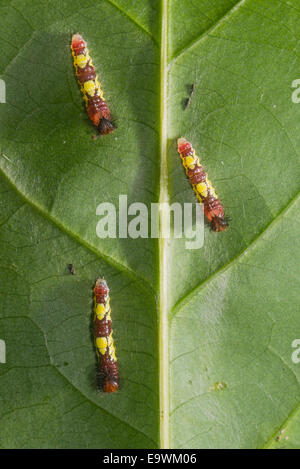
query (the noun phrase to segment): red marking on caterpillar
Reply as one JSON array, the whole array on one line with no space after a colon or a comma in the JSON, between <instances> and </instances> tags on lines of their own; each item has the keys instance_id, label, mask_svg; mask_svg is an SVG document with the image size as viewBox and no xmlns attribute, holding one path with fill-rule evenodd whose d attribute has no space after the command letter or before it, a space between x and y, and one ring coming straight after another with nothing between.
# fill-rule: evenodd
<instances>
[{"instance_id":1,"label":"red marking on caterpillar","mask_svg":"<svg viewBox=\"0 0 300 469\"><path fill-rule=\"evenodd\" d=\"M112 338L110 301L109 296L109 289L104 279L97 279L94 291L94 334L99 366L99 372L102 379L101 383L103 391L109 393L118 391L119 386L119 375L118 366L113 339Z\"/></svg>"},{"instance_id":2,"label":"red marking on caterpillar","mask_svg":"<svg viewBox=\"0 0 300 469\"><path fill-rule=\"evenodd\" d=\"M106 135L112 132L115 127L112 121L109 108L103 96L103 92L94 67L88 51L87 44L79 33L73 35L72 40L71 47L74 65L85 103L89 118L97 128L100 135Z\"/></svg>"},{"instance_id":3,"label":"red marking on caterpillar","mask_svg":"<svg viewBox=\"0 0 300 469\"><path fill-rule=\"evenodd\" d=\"M178 151L180 155L188 177L200 202L204 204L204 213L211 225L212 230L218 232L226 230L229 221L225 217L222 205L215 192L211 184L203 167L200 163L199 159L190 143L182 137L178 139Z\"/></svg>"}]
</instances>

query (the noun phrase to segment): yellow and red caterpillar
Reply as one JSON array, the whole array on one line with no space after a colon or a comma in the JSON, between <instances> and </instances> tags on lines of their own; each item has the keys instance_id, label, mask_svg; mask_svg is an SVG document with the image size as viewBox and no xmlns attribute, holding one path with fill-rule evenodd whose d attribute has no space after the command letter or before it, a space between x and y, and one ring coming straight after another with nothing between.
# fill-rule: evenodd
<instances>
[{"instance_id":1,"label":"yellow and red caterpillar","mask_svg":"<svg viewBox=\"0 0 300 469\"><path fill-rule=\"evenodd\" d=\"M103 96L103 92L90 56L86 43L80 34L73 34L71 47L74 65L85 103L88 114L90 119L97 128L101 135L112 133L115 127L111 120L110 111L108 106Z\"/></svg>"},{"instance_id":2,"label":"yellow and red caterpillar","mask_svg":"<svg viewBox=\"0 0 300 469\"><path fill-rule=\"evenodd\" d=\"M211 225L212 230L218 232L226 230L228 225L228 221L225 217L222 205L215 192L211 184L203 167L200 163L199 158L195 153L195 151L190 143L182 137L178 139L178 151L182 160L187 175L200 202L204 204L204 213Z\"/></svg>"},{"instance_id":3,"label":"yellow and red caterpillar","mask_svg":"<svg viewBox=\"0 0 300 469\"><path fill-rule=\"evenodd\" d=\"M94 336L99 365L99 369L103 391L108 393L117 391L119 386L119 377L118 366L112 334L111 323L111 314L109 293L109 289L104 279L100 278L96 282L94 289Z\"/></svg>"}]
</instances>

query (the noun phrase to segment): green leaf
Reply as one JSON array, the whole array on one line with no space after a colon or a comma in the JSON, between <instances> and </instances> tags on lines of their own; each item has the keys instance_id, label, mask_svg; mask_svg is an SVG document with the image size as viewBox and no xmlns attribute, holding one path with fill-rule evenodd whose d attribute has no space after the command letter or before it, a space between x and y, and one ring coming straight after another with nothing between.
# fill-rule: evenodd
<instances>
[{"instance_id":1,"label":"green leaf","mask_svg":"<svg viewBox=\"0 0 300 469\"><path fill-rule=\"evenodd\" d=\"M299 135L300 106L292 102L292 82L299 77L299 38L300 12L297 1L266 0L132 1L124 0L0 1L1 49L0 78L6 82L6 104L0 104L0 338L6 343L6 363L0 363L0 448L154 448L161 447L184 448L300 448L300 407L299 396L300 364L292 360L294 339L300 339L298 274L299 268ZM150 209L151 202L195 202L195 196L185 176L176 148L176 139L182 135L191 140L232 221L227 231L217 234L206 229L203 249L187 251L184 239L98 239L96 207L103 201L118 206L120 193L127 195L128 203L142 202ZM110 287L113 325L121 378L121 391L110 396L98 392L95 385L96 359L92 335L92 290L96 277L104 275ZM87 116L75 78L69 46L71 34L78 31L86 39L106 97L118 125L114 133L95 141L91 138L95 131ZM192 82L196 88L188 109L182 109ZM75 265L76 275L69 275L68 263ZM166 213L161 211L161 224L166 223Z\"/></svg>"}]
</instances>

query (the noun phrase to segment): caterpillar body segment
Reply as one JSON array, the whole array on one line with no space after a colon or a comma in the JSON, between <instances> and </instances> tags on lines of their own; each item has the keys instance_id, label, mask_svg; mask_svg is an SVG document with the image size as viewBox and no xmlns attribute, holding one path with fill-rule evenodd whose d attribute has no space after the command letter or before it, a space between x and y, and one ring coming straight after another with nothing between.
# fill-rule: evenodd
<instances>
[{"instance_id":1,"label":"caterpillar body segment","mask_svg":"<svg viewBox=\"0 0 300 469\"><path fill-rule=\"evenodd\" d=\"M86 43L80 34L77 33L72 36L71 50L72 50L73 61L77 77L85 103L88 115L90 119L97 128L100 135L106 135L112 132L115 127L111 120L110 111L108 106L104 98L100 83L91 59Z\"/></svg>"},{"instance_id":2,"label":"caterpillar body segment","mask_svg":"<svg viewBox=\"0 0 300 469\"><path fill-rule=\"evenodd\" d=\"M214 189L203 167L200 163L199 157L195 153L195 151L190 143L182 137L177 140L179 155L180 156L187 175L199 201L204 204L204 213L211 225L212 230L218 232L226 230L228 223L227 219L225 217L222 205L216 194Z\"/></svg>"},{"instance_id":3,"label":"caterpillar body segment","mask_svg":"<svg viewBox=\"0 0 300 469\"><path fill-rule=\"evenodd\" d=\"M109 289L104 279L100 278L96 282L94 290L94 332L95 344L98 358L99 370L102 380L102 385L103 391L109 393L117 391L119 386L119 374L114 342L112 337L110 301L109 294Z\"/></svg>"}]
</instances>

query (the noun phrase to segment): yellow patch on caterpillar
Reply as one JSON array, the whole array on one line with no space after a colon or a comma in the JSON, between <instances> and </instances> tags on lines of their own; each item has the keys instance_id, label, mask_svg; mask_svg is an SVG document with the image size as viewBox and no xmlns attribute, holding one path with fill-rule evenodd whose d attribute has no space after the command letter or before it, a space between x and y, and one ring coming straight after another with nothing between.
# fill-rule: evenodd
<instances>
[{"instance_id":1,"label":"yellow patch on caterpillar","mask_svg":"<svg viewBox=\"0 0 300 469\"><path fill-rule=\"evenodd\" d=\"M196 188L197 192L202 196L200 197L206 198L208 195L208 188L206 183L205 182L201 182L196 185Z\"/></svg>"},{"instance_id":2,"label":"yellow patch on caterpillar","mask_svg":"<svg viewBox=\"0 0 300 469\"><path fill-rule=\"evenodd\" d=\"M90 80L85 82L83 88L84 86L84 92L90 96L93 97L95 94L95 82L92 80Z\"/></svg>"},{"instance_id":3,"label":"yellow patch on caterpillar","mask_svg":"<svg viewBox=\"0 0 300 469\"><path fill-rule=\"evenodd\" d=\"M195 168L195 164L196 162L194 157L192 156L187 156L187 157L183 159L184 163L184 165L186 168L193 169Z\"/></svg>"},{"instance_id":4,"label":"yellow patch on caterpillar","mask_svg":"<svg viewBox=\"0 0 300 469\"><path fill-rule=\"evenodd\" d=\"M196 187L197 186L193 185L193 188L200 203L203 203L204 200L201 195L196 189Z\"/></svg>"},{"instance_id":5,"label":"yellow patch on caterpillar","mask_svg":"<svg viewBox=\"0 0 300 469\"><path fill-rule=\"evenodd\" d=\"M96 339L96 346L99 352L103 355L105 354L107 346L107 341L106 337L99 337L97 338Z\"/></svg>"},{"instance_id":6,"label":"yellow patch on caterpillar","mask_svg":"<svg viewBox=\"0 0 300 469\"><path fill-rule=\"evenodd\" d=\"M104 304L99 304L101 303L97 304L95 311L97 319L102 320L104 317L106 313L106 309Z\"/></svg>"},{"instance_id":7,"label":"yellow patch on caterpillar","mask_svg":"<svg viewBox=\"0 0 300 469\"><path fill-rule=\"evenodd\" d=\"M74 62L75 66L76 66L80 68L85 68L87 64L88 60L88 59L85 55L81 54L77 56L74 56Z\"/></svg>"}]
</instances>

